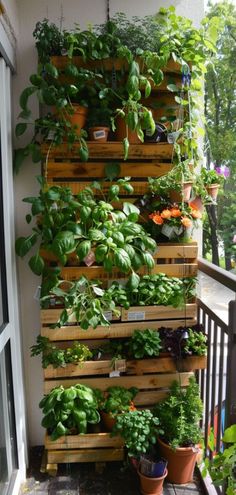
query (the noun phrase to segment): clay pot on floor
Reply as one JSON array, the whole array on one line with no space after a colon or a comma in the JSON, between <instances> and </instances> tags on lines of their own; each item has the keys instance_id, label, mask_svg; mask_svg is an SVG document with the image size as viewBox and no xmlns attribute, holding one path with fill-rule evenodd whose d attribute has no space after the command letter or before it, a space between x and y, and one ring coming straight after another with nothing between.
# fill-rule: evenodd
<instances>
[{"instance_id":1,"label":"clay pot on floor","mask_svg":"<svg viewBox=\"0 0 236 495\"><path fill-rule=\"evenodd\" d=\"M213 200L216 200L217 198L220 185L218 184L213 184L209 186L206 186L207 193L210 195Z\"/></svg>"},{"instance_id":2,"label":"clay pot on floor","mask_svg":"<svg viewBox=\"0 0 236 495\"><path fill-rule=\"evenodd\" d=\"M108 127L102 126L96 126L89 128L89 137L91 141L95 141L98 143L102 143L107 142L108 136L110 130Z\"/></svg>"},{"instance_id":3,"label":"clay pot on floor","mask_svg":"<svg viewBox=\"0 0 236 495\"><path fill-rule=\"evenodd\" d=\"M163 485L164 481L167 476L168 472L167 469L166 469L163 475L160 477L155 478L146 476L141 473L139 469L138 473L140 481L140 489L142 494L145 495L161 495L163 492Z\"/></svg>"},{"instance_id":4,"label":"clay pot on floor","mask_svg":"<svg viewBox=\"0 0 236 495\"><path fill-rule=\"evenodd\" d=\"M182 447L175 450L158 438L158 442L160 450L161 455L168 461L168 475L167 480L173 483L180 484L185 484L190 482L193 480L193 476L195 465L199 451L198 447Z\"/></svg>"}]
</instances>

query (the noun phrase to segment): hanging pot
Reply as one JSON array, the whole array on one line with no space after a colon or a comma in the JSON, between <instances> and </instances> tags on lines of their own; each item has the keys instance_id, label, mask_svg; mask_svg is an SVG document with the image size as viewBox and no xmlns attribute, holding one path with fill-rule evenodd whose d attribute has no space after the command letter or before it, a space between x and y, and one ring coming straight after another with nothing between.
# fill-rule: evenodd
<instances>
[{"instance_id":1,"label":"hanging pot","mask_svg":"<svg viewBox=\"0 0 236 495\"><path fill-rule=\"evenodd\" d=\"M191 482L193 480L193 476L195 465L199 451L199 448L195 447L182 447L175 450L158 438L158 442L160 449L161 454L168 462L168 481L178 484L183 484Z\"/></svg>"},{"instance_id":2,"label":"hanging pot","mask_svg":"<svg viewBox=\"0 0 236 495\"><path fill-rule=\"evenodd\" d=\"M220 189L220 184L211 184L213 185L206 186L207 193L210 195L213 200L216 200L218 195L219 187Z\"/></svg>"},{"instance_id":3,"label":"hanging pot","mask_svg":"<svg viewBox=\"0 0 236 495\"><path fill-rule=\"evenodd\" d=\"M149 477L142 474L139 469L138 473L140 481L140 485L141 493L144 495L161 495L163 492L163 487L164 479L168 476L168 472L166 468L164 474L160 477Z\"/></svg>"},{"instance_id":4,"label":"hanging pot","mask_svg":"<svg viewBox=\"0 0 236 495\"><path fill-rule=\"evenodd\" d=\"M176 202L176 203L184 201L185 202L189 201L190 199L193 182L191 181L186 181L188 182L183 182L182 187L182 191L170 190L169 195L171 202Z\"/></svg>"}]
</instances>

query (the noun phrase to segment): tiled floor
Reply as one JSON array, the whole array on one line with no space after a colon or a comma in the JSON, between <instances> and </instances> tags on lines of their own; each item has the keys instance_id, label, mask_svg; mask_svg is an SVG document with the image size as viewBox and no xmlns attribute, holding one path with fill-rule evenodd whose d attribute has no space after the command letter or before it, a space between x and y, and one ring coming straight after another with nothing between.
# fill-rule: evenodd
<instances>
[{"instance_id":1,"label":"tiled floor","mask_svg":"<svg viewBox=\"0 0 236 495\"><path fill-rule=\"evenodd\" d=\"M42 448L36 448L31 451L30 460L30 466L26 483L21 488L20 495L140 495L139 482L136 472L129 468L125 468L123 464L119 462L107 463L104 472L101 474L96 473L94 463L82 464L60 464L57 476L53 477L40 472L40 468L42 456ZM195 483L179 486L166 483L164 487L164 495L198 495L202 494L197 478Z\"/></svg>"}]
</instances>

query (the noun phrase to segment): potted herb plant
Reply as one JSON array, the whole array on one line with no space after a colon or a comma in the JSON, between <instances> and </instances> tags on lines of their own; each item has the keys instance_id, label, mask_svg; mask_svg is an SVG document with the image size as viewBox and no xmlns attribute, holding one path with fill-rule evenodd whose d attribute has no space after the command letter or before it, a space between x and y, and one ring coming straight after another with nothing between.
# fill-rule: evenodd
<instances>
[{"instance_id":1,"label":"potted herb plant","mask_svg":"<svg viewBox=\"0 0 236 495\"><path fill-rule=\"evenodd\" d=\"M189 378L189 384L186 388L182 388L178 382L173 382L168 397L157 405L155 409L155 413L160 420L160 428L164 431L158 441L160 447L161 455L168 460L168 480L173 483L182 484L190 482L192 479L197 456L199 451L198 444L202 437L199 422L202 416L203 406L202 402L199 396L199 388L194 377Z\"/></svg>"},{"instance_id":2,"label":"potted herb plant","mask_svg":"<svg viewBox=\"0 0 236 495\"><path fill-rule=\"evenodd\" d=\"M87 346L81 343L74 341L71 347L65 348L67 349L62 349L51 343L49 339L45 337L39 335L37 338L37 343L31 347L31 356L37 356L42 354L42 367L46 368L51 365L53 368L64 367L70 363L77 364L92 358L92 353Z\"/></svg>"},{"instance_id":3,"label":"potted herb plant","mask_svg":"<svg viewBox=\"0 0 236 495\"><path fill-rule=\"evenodd\" d=\"M62 385L54 388L40 401L39 406L42 410L43 414L42 425L47 430L50 435L52 440L56 440L62 436L70 434L79 434L88 432L87 431L88 422L94 424L99 423L100 419L97 400L94 391L90 388L82 384L78 384L65 389Z\"/></svg>"},{"instance_id":4,"label":"potted herb plant","mask_svg":"<svg viewBox=\"0 0 236 495\"><path fill-rule=\"evenodd\" d=\"M134 409L134 405L133 400L138 392L138 388L132 387L128 389L124 387L116 386L112 386L107 389L104 394L100 399L99 403L99 407L102 419L105 427L107 431L111 431L116 422L119 415L123 415L125 412L130 411Z\"/></svg>"},{"instance_id":5,"label":"potted herb plant","mask_svg":"<svg viewBox=\"0 0 236 495\"><path fill-rule=\"evenodd\" d=\"M196 325L190 328L188 327L180 327L175 330L168 328L161 328L159 332L161 339L162 347L164 351L170 353L175 360L178 371L190 371L196 369L201 369L206 367L207 343L207 337L204 332L202 325Z\"/></svg>"},{"instance_id":6,"label":"potted herb plant","mask_svg":"<svg viewBox=\"0 0 236 495\"><path fill-rule=\"evenodd\" d=\"M207 169L203 167L201 170L201 178L205 188L209 196L215 201L217 198L219 189L222 185L224 181L224 176L220 174L214 169Z\"/></svg>"},{"instance_id":7,"label":"potted herb plant","mask_svg":"<svg viewBox=\"0 0 236 495\"><path fill-rule=\"evenodd\" d=\"M158 417L155 417L150 410L138 410L128 412L117 417L117 421L112 430L112 436L118 434L123 438L129 457L133 460L133 465L137 466L137 471L140 479L141 493L146 494L161 495L163 487L163 482L167 475L166 461L160 458L152 447L156 444L158 435L162 433Z\"/></svg>"}]
</instances>

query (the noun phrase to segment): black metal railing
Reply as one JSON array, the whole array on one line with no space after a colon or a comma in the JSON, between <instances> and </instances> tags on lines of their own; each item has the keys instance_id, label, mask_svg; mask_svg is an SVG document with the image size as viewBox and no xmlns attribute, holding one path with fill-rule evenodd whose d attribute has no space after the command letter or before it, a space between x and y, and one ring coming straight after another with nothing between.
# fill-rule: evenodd
<instances>
[{"instance_id":1,"label":"black metal railing","mask_svg":"<svg viewBox=\"0 0 236 495\"><path fill-rule=\"evenodd\" d=\"M236 311L236 302L235 297L228 303L228 322L223 321L200 297L198 300L198 321L203 325L208 338L208 345L207 368L199 371L197 375L201 396L204 406L204 414L202 424L204 435L204 457L211 459L214 454L209 447L209 436L211 431L214 436L215 445L214 452L219 452L222 448L222 442L221 440L224 429L228 426L236 422ZM199 270L235 293L236 293L236 276L202 259L199 259ZM221 488L214 489L209 481L206 488L208 493L223 493Z\"/></svg>"}]
</instances>

